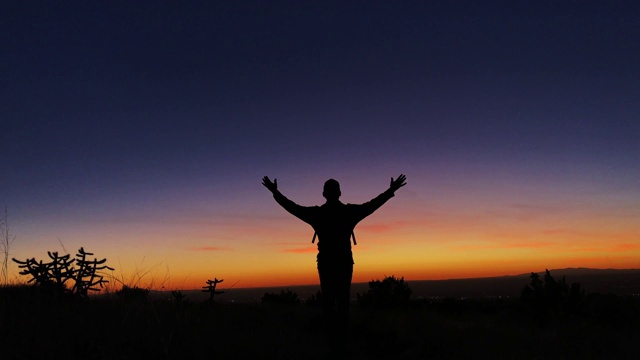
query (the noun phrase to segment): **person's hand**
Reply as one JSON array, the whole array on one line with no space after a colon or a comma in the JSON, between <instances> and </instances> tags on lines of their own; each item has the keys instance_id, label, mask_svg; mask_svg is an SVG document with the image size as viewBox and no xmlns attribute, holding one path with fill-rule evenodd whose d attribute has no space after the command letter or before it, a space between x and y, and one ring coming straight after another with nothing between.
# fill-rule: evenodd
<instances>
[{"instance_id":1,"label":"person's hand","mask_svg":"<svg viewBox=\"0 0 640 360\"><path fill-rule=\"evenodd\" d=\"M395 181L392 176L390 184L390 189L395 192L397 190L402 187L406 185L406 177L404 174L400 174Z\"/></svg>"},{"instance_id":2,"label":"person's hand","mask_svg":"<svg viewBox=\"0 0 640 360\"><path fill-rule=\"evenodd\" d=\"M273 193L273 192L277 191L277 179L274 179L273 183L269 178L268 176L264 176L262 180L262 184L269 190Z\"/></svg>"}]
</instances>

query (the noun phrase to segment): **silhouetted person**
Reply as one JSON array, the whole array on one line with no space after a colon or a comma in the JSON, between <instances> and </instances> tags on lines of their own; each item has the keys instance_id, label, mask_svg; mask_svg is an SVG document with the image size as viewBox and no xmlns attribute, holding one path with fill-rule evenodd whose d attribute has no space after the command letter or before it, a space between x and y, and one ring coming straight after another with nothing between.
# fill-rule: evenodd
<instances>
[{"instance_id":1,"label":"silhouetted person","mask_svg":"<svg viewBox=\"0 0 640 360\"><path fill-rule=\"evenodd\" d=\"M312 226L315 232L313 242L318 237L318 246L317 264L322 294L322 303L325 317L332 335L344 339L348 329L350 293L350 288L354 264L351 249L351 237L356 243L353 233L355 226L366 217L371 214L393 196L396 190L405 185L406 176L402 174L395 180L391 178L390 188L367 203L361 204L344 204L338 199L341 195L339 182L331 178L325 182L323 192L326 202L321 206L312 206L308 207L299 205L290 200L280 193L277 188L277 178L272 182L266 175L263 179L263 185L273 193L274 198L285 210Z\"/></svg>"}]
</instances>

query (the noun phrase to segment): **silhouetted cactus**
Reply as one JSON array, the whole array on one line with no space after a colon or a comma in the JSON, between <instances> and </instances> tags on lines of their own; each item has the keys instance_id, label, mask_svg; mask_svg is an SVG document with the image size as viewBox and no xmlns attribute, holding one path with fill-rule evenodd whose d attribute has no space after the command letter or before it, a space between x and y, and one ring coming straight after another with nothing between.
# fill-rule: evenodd
<instances>
[{"instance_id":1,"label":"silhouetted cactus","mask_svg":"<svg viewBox=\"0 0 640 360\"><path fill-rule=\"evenodd\" d=\"M97 260L98 259L89 260L85 259L87 255L91 256L94 253L87 253L81 246L75 259L71 259L69 254L61 256L56 252L47 252L51 262L37 261L33 258L22 261L13 258L12 260L18 264L18 267L22 269L18 274L30 276L28 283L34 283L34 286L46 287L55 289L60 292L67 292L81 296L87 296L89 291L98 291L108 282L100 272L103 270L115 270L104 264L107 259ZM73 280L73 285L69 290L66 285L68 280Z\"/></svg>"},{"instance_id":2,"label":"silhouetted cactus","mask_svg":"<svg viewBox=\"0 0 640 360\"><path fill-rule=\"evenodd\" d=\"M408 304L413 290L404 282L404 277L399 278L399 279L394 276L388 276L381 280L369 281L369 289L367 293L361 294L357 294L357 300L360 306L366 306L381 307L383 308L403 306Z\"/></svg>"},{"instance_id":3,"label":"silhouetted cactus","mask_svg":"<svg viewBox=\"0 0 640 360\"><path fill-rule=\"evenodd\" d=\"M92 260L87 260L86 255L92 256L95 254L87 252L81 247L76 255L76 263L78 266L75 273L75 283L71 290L74 293L85 296L88 294L88 291L101 291L96 286L103 288L104 284L109 282L100 274L100 271L108 269L113 271L114 269L106 265L102 265L106 262L106 258L101 260L94 259Z\"/></svg>"},{"instance_id":4,"label":"silhouetted cactus","mask_svg":"<svg viewBox=\"0 0 640 360\"><path fill-rule=\"evenodd\" d=\"M14 258L12 260L17 263L19 268L24 269L19 272L20 275L27 275L32 277L26 283L32 283L36 286L45 287L52 289L64 290L66 287L65 283L69 280L73 279L76 269L72 266L76 259L70 259L70 255L59 256L57 252L46 252L51 260L50 262L36 261L35 258L28 259L24 261L20 261Z\"/></svg>"},{"instance_id":5,"label":"silhouetted cactus","mask_svg":"<svg viewBox=\"0 0 640 360\"><path fill-rule=\"evenodd\" d=\"M206 281L207 285L202 287L203 288L202 292L207 292L210 294L209 301L211 303L213 303L214 297L216 295L222 294L225 292L223 291L216 290L216 288L217 284L222 282L224 281L223 279L219 280L215 277L214 280L208 280Z\"/></svg>"}]
</instances>

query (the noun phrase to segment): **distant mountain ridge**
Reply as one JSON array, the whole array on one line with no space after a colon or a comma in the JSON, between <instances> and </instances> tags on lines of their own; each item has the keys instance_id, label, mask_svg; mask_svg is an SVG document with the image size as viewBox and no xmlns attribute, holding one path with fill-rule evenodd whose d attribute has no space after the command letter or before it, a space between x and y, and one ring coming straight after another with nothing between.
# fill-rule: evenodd
<instances>
[{"instance_id":1,"label":"distant mountain ridge","mask_svg":"<svg viewBox=\"0 0 640 360\"><path fill-rule=\"evenodd\" d=\"M448 297L461 298L518 297L524 286L530 283L530 272L516 275L507 275L492 277L439 280L405 280L413 291L413 298L437 298ZM633 295L640 296L640 269L603 269L581 268L562 268L549 270L554 279L559 280L564 277L567 284L580 283L587 293L611 293L619 295ZM307 299L319 291L321 287L317 285L299 285L256 288L235 288L226 290L225 294L220 295L216 298L225 302L259 302L262 295L266 293L277 293L286 289L296 292L301 300ZM200 301L206 299L206 294L198 290L181 290L191 301ZM366 292L368 288L368 282L352 284L351 293L352 298L356 299L356 294ZM160 296L171 299L171 294L167 292L156 292ZM535 272L543 278L545 270Z\"/></svg>"},{"instance_id":2,"label":"distant mountain ridge","mask_svg":"<svg viewBox=\"0 0 640 360\"><path fill-rule=\"evenodd\" d=\"M549 270L552 275L558 274L560 276L565 276L576 275L580 276L585 275L608 274L628 274L639 273L640 269L613 269L609 268L605 269L600 269L577 267L579 268L569 268L555 269ZM530 276L531 273L524 273L514 276ZM545 273L545 271L543 270L536 273Z\"/></svg>"},{"instance_id":3,"label":"distant mountain ridge","mask_svg":"<svg viewBox=\"0 0 640 360\"><path fill-rule=\"evenodd\" d=\"M408 281L416 296L426 297L518 297L524 286L530 283L531 272L521 274L492 277L460 279L436 280ZM589 293L612 293L620 295L640 295L640 269L603 269L581 268L562 268L549 270L554 279L559 280L564 277L567 284L578 283ZM543 277L546 270L535 272Z\"/></svg>"}]
</instances>

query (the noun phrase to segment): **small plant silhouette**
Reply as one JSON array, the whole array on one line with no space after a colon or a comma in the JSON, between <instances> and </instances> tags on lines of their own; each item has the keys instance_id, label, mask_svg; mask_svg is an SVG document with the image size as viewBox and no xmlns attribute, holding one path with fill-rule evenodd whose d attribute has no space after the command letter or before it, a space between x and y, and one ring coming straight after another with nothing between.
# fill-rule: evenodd
<instances>
[{"instance_id":1,"label":"small plant silhouette","mask_svg":"<svg viewBox=\"0 0 640 360\"><path fill-rule=\"evenodd\" d=\"M133 286L123 285L122 288L116 291L116 295L125 302L130 303L139 302L143 302L147 300L149 295L150 291L149 289L139 287L135 285Z\"/></svg>"},{"instance_id":2,"label":"small plant silhouette","mask_svg":"<svg viewBox=\"0 0 640 360\"><path fill-rule=\"evenodd\" d=\"M366 307L370 306L380 308L387 308L404 306L408 304L413 290L404 282L404 277L398 278L392 275L384 278L381 282L381 280L370 281L368 292L363 294L357 294L357 300L360 305Z\"/></svg>"},{"instance_id":3,"label":"small plant silhouette","mask_svg":"<svg viewBox=\"0 0 640 360\"><path fill-rule=\"evenodd\" d=\"M10 249L15 239L15 236L10 235L10 230L8 220L8 214L7 207L5 206L3 215L0 215L0 280L0 284L8 285L9 269L8 271L9 261Z\"/></svg>"},{"instance_id":4,"label":"small plant silhouette","mask_svg":"<svg viewBox=\"0 0 640 360\"><path fill-rule=\"evenodd\" d=\"M297 305L300 301L298 297L297 293L287 289L288 290L281 290L280 294L274 293L265 293L261 298L261 303L264 304L292 305Z\"/></svg>"},{"instance_id":5,"label":"small plant silhouette","mask_svg":"<svg viewBox=\"0 0 640 360\"><path fill-rule=\"evenodd\" d=\"M37 287L50 288L57 292L67 292L76 295L86 297L89 291L100 291L108 281L104 279L101 270L115 270L107 265L105 265L107 258L101 260L93 259L87 259L87 256L92 256L95 254L87 252L81 247L76 255L76 258L71 259L69 254L60 256L57 252L46 252L51 260L48 262L34 260L35 258L28 259L21 261L14 258L12 260L18 264L18 267L22 269L18 274L32 277L27 282L32 283ZM73 281L73 286L69 289L66 284L69 280Z\"/></svg>"},{"instance_id":6,"label":"small plant silhouette","mask_svg":"<svg viewBox=\"0 0 640 360\"><path fill-rule=\"evenodd\" d=\"M314 306L321 306L322 304L322 294L321 290L319 290L316 292L317 293L312 295L305 301L305 305Z\"/></svg>"},{"instance_id":7,"label":"small plant silhouette","mask_svg":"<svg viewBox=\"0 0 640 360\"><path fill-rule=\"evenodd\" d=\"M183 304L187 302L186 297L186 295L182 294L183 293L179 290L175 291L176 290L172 291L171 292L176 308L180 308L184 305Z\"/></svg>"},{"instance_id":8,"label":"small plant silhouette","mask_svg":"<svg viewBox=\"0 0 640 360\"><path fill-rule=\"evenodd\" d=\"M206 292L210 294L209 297L209 303L213 303L215 294L216 295L223 294L224 292L225 291L216 290L216 288L217 284L223 282L224 280L225 279L220 279L214 278L214 280L207 280L206 283L208 285L201 287L203 288L202 292Z\"/></svg>"}]
</instances>

